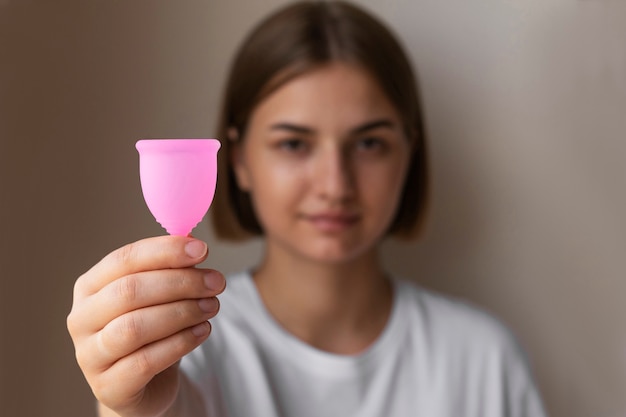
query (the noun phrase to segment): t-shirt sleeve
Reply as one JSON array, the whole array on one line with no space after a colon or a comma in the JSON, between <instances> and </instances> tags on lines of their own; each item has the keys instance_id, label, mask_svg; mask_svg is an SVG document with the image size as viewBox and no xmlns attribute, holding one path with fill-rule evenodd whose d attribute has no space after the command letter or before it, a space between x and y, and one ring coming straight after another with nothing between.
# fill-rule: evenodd
<instances>
[{"instance_id":1,"label":"t-shirt sleeve","mask_svg":"<svg viewBox=\"0 0 626 417\"><path fill-rule=\"evenodd\" d=\"M486 417L547 417L531 369L530 362L517 338L507 326L493 315L464 301L421 290L421 300L430 331L428 335L433 341L440 363L439 370L444 373L449 392L450 400L454 405L450 409L462 410L468 415Z\"/></svg>"},{"instance_id":2,"label":"t-shirt sleeve","mask_svg":"<svg viewBox=\"0 0 626 417\"><path fill-rule=\"evenodd\" d=\"M198 347L193 351L182 358L180 365L180 369L185 375L203 399L205 408L208 417L227 417L228 415L218 379L211 363L208 353L209 345L207 341L204 344Z\"/></svg>"},{"instance_id":3,"label":"t-shirt sleeve","mask_svg":"<svg viewBox=\"0 0 626 417\"><path fill-rule=\"evenodd\" d=\"M528 359L524 351L516 340L510 335L503 357L505 361L503 365L504 372L503 381L504 396L508 417L547 417L545 409L534 379Z\"/></svg>"}]
</instances>

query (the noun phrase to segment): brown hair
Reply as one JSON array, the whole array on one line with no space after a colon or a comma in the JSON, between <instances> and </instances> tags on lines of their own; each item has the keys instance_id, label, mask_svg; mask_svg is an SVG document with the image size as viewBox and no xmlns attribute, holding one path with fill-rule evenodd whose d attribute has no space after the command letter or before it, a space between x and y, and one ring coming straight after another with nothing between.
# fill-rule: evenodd
<instances>
[{"instance_id":1,"label":"brown hair","mask_svg":"<svg viewBox=\"0 0 626 417\"><path fill-rule=\"evenodd\" d=\"M410 64L400 44L386 27L363 10L343 1L306 1L289 5L265 19L248 35L233 62L223 101L217 135L223 144L218 169L218 184L212 218L215 231L218 237L237 241L264 233L256 217L249 194L239 189L231 163L234 140L244 140L247 124L256 106L272 92L296 76L329 63L340 61L358 65L368 71L378 82L399 113L413 150L411 160L397 213L389 228L389 234L407 238L416 235L424 216L427 203L427 168L424 126L415 77Z\"/></svg>"}]
</instances>

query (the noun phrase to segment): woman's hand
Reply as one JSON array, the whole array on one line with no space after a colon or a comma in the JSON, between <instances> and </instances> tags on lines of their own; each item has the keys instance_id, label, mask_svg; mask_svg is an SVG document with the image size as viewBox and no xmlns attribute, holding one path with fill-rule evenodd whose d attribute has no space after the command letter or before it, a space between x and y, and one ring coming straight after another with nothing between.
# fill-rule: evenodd
<instances>
[{"instance_id":1,"label":"woman's hand","mask_svg":"<svg viewBox=\"0 0 626 417\"><path fill-rule=\"evenodd\" d=\"M225 289L225 280L220 272L193 267L206 259L208 250L205 243L190 237L164 236L142 240L125 246L109 254L75 282L73 307L67 319L67 325L75 346L77 360L99 403L123 416L157 416L166 412L173 404L179 389L178 360L208 338L211 328L207 320L215 316L219 308L216 296Z\"/></svg>"}]
</instances>

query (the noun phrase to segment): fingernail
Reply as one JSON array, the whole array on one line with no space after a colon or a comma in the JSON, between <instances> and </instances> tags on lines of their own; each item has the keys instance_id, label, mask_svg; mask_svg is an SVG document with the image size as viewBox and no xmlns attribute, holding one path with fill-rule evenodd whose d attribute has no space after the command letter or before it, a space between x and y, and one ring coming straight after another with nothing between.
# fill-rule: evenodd
<instances>
[{"instance_id":1,"label":"fingernail","mask_svg":"<svg viewBox=\"0 0 626 417\"><path fill-rule=\"evenodd\" d=\"M197 337L201 337L205 336L209 333L211 328L209 323L207 322L203 322L191 328L191 331L193 335Z\"/></svg>"},{"instance_id":2,"label":"fingernail","mask_svg":"<svg viewBox=\"0 0 626 417\"><path fill-rule=\"evenodd\" d=\"M210 290L215 291L219 291L223 289L224 285L224 280L221 274L217 273L206 273L204 276L204 282L206 287Z\"/></svg>"},{"instance_id":3,"label":"fingernail","mask_svg":"<svg viewBox=\"0 0 626 417\"><path fill-rule=\"evenodd\" d=\"M205 298L207 299L202 299L198 301L198 304L201 310L207 313L211 313L215 312L218 308L219 307L219 303L217 299L215 298Z\"/></svg>"},{"instance_id":4,"label":"fingernail","mask_svg":"<svg viewBox=\"0 0 626 417\"><path fill-rule=\"evenodd\" d=\"M208 249L206 243L198 240L192 240L185 245L185 250L186 254L192 258L199 258L205 255Z\"/></svg>"}]
</instances>

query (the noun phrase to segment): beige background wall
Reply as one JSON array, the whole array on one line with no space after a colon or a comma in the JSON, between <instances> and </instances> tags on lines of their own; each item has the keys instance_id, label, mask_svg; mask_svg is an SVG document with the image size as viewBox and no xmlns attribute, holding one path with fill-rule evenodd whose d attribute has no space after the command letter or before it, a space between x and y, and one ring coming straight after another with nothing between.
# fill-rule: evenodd
<instances>
[{"instance_id":1,"label":"beige background wall","mask_svg":"<svg viewBox=\"0 0 626 417\"><path fill-rule=\"evenodd\" d=\"M432 217L422 241L408 245L388 243L384 254L390 269L427 285L468 299L494 312L512 327L528 351L549 410L556 417L626 417L626 151L626 2L615 0L494 0L454 1L363 0L359 2L380 14L401 36L419 68L431 141L434 189ZM283 1L99 0L66 1L0 0L0 416L94 416L91 394L75 364L65 325L74 279L107 252L127 242L162 232L149 215L140 195L134 142L141 137L211 137L216 109L230 53L252 22ZM211 264L229 272L249 265L259 256L257 242L240 248L216 242L205 224L196 233L212 243Z\"/></svg>"}]
</instances>

